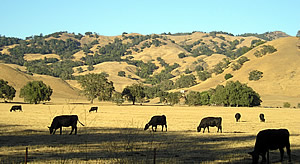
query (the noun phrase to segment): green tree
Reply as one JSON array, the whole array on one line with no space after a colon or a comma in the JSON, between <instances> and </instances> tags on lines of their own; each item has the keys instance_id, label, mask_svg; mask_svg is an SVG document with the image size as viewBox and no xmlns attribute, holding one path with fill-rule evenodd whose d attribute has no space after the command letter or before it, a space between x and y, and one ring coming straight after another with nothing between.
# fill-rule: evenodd
<instances>
[{"instance_id":1,"label":"green tree","mask_svg":"<svg viewBox=\"0 0 300 164\"><path fill-rule=\"evenodd\" d=\"M256 81L262 78L263 76L262 77L263 72L256 70L254 70L250 72L249 75L249 80Z\"/></svg>"},{"instance_id":2,"label":"green tree","mask_svg":"<svg viewBox=\"0 0 300 164\"><path fill-rule=\"evenodd\" d=\"M227 80L233 77L233 75L229 73L224 76L225 80Z\"/></svg>"},{"instance_id":3,"label":"green tree","mask_svg":"<svg viewBox=\"0 0 300 164\"><path fill-rule=\"evenodd\" d=\"M16 91L12 86L8 85L8 82L3 80L4 79L0 79L0 99L4 99L5 102L6 98L8 100L13 100L13 99L15 96Z\"/></svg>"},{"instance_id":4,"label":"green tree","mask_svg":"<svg viewBox=\"0 0 300 164\"><path fill-rule=\"evenodd\" d=\"M48 101L52 100L50 98L53 92L53 91L50 86L48 86L41 81L30 81L32 82L28 82L23 88L21 88L19 97L22 98L24 98L24 102L28 102L32 104L37 104L41 102L42 101Z\"/></svg>"},{"instance_id":5,"label":"green tree","mask_svg":"<svg viewBox=\"0 0 300 164\"><path fill-rule=\"evenodd\" d=\"M121 93L117 92L114 92L112 96L112 102L116 103L119 107L124 101L124 100Z\"/></svg>"},{"instance_id":6,"label":"green tree","mask_svg":"<svg viewBox=\"0 0 300 164\"><path fill-rule=\"evenodd\" d=\"M196 84L196 83L195 79L196 80L195 76L191 74L192 75L181 75L179 79L177 79L175 84L176 88L183 88L190 87Z\"/></svg>"},{"instance_id":7,"label":"green tree","mask_svg":"<svg viewBox=\"0 0 300 164\"><path fill-rule=\"evenodd\" d=\"M131 86L127 86L123 89L122 94L122 96L125 96L128 101L132 101L133 105L135 105L135 102L139 102L142 103L143 98L146 96L144 90L144 86L141 84L132 84Z\"/></svg>"},{"instance_id":8,"label":"green tree","mask_svg":"<svg viewBox=\"0 0 300 164\"><path fill-rule=\"evenodd\" d=\"M181 97L181 93L179 92L170 92L166 97L166 99L167 103L168 103L172 106L179 103L180 97Z\"/></svg>"},{"instance_id":9,"label":"green tree","mask_svg":"<svg viewBox=\"0 0 300 164\"><path fill-rule=\"evenodd\" d=\"M200 92L192 91L191 91L186 95L186 99L185 104L189 105L190 106L194 106L201 105L201 101L199 100L201 100L201 96Z\"/></svg>"},{"instance_id":10,"label":"green tree","mask_svg":"<svg viewBox=\"0 0 300 164\"><path fill-rule=\"evenodd\" d=\"M197 72L198 78L199 80L204 81L211 77L211 74L209 72L205 71L199 71Z\"/></svg>"},{"instance_id":11,"label":"green tree","mask_svg":"<svg viewBox=\"0 0 300 164\"><path fill-rule=\"evenodd\" d=\"M79 76L78 81L78 82L81 86L83 89L82 91L87 98L93 103L94 99L98 98L99 101L107 101L111 99L114 89L113 82L108 80L105 75L101 73L102 74L88 74L83 76Z\"/></svg>"},{"instance_id":12,"label":"green tree","mask_svg":"<svg viewBox=\"0 0 300 164\"><path fill-rule=\"evenodd\" d=\"M125 71L119 71L118 74L118 76L125 77L126 75Z\"/></svg>"},{"instance_id":13,"label":"green tree","mask_svg":"<svg viewBox=\"0 0 300 164\"><path fill-rule=\"evenodd\" d=\"M225 91L225 87L222 85L218 85L214 91L214 92L211 97L210 103L214 105L222 105L229 104L228 101L227 96Z\"/></svg>"}]
</instances>

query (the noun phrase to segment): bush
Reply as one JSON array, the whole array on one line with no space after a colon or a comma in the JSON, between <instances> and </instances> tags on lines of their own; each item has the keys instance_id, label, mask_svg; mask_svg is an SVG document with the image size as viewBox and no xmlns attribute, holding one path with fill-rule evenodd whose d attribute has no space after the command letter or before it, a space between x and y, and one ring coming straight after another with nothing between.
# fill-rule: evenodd
<instances>
[{"instance_id":1,"label":"bush","mask_svg":"<svg viewBox=\"0 0 300 164\"><path fill-rule=\"evenodd\" d=\"M262 78L263 76L262 77L263 72L256 70L254 70L250 72L249 75L249 80L252 81L256 81Z\"/></svg>"},{"instance_id":2,"label":"bush","mask_svg":"<svg viewBox=\"0 0 300 164\"><path fill-rule=\"evenodd\" d=\"M224 76L225 80L227 80L233 77L233 75L229 73Z\"/></svg>"},{"instance_id":3,"label":"bush","mask_svg":"<svg viewBox=\"0 0 300 164\"><path fill-rule=\"evenodd\" d=\"M196 84L196 83L195 79L196 80L195 76L191 74L192 75L180 75L182 76L178 79L177 79L175 84L176 88L185 88L190 87Z\"/></svg>"},{"instance_id":4,"label":"bush","mask_svg":"<svg viewBox=\"0 0 300 164\"><path fill-rule=\"evenodd\" d=\"M284 102L283 105L284 108L290 108L291 106L292 105L288 102Z\"/></svg>"},{"instance_id":5,"label":"bush","mask_svg":"<svg viewBox=\"0 0 300 164\"><path fill-rule=\"evenodd\" d=\"M118 74L118 76L125 77L126 75L125 76L125 71L119 71Z\"/></svg>"},{"instance_id":6,"label":"bush","mask_svg":"<svg viewBox=\"0 0 300 164\"><path fill-rule=\"evenodd\" d=\"M185 53L182 53L178 54L179 59L180 58L182 58L186 57Z\"/></svg>"},{"instance_id":7,"label":"bush","mask_svg":"<svg viewBox=\"0 0 300 164\"><path fill-rule=\"evenodd\" d=\"M211 77L211 74L209 72L205 71L198 71L197 73L199 80L204 81Z\"/></svg>"},{"instance_id":8,"label":"bush","mask_svg":"<svg viewBox=\"0 0 300 164\"><path fill-rule=\"evenodd\" d=\"M269 54L273 53L277 51L277 49L270 45L264 45L263 44L262 49L256 51L254 54L256 57L261 57L269 53L271 53Z\"/></svg>"}]
</instances>

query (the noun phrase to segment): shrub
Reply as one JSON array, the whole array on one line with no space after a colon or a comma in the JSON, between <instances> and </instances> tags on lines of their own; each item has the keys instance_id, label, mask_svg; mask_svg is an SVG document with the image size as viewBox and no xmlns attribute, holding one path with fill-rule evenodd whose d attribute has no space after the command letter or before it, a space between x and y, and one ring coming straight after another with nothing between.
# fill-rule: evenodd
<instances>
[{"instance_id":1,"label":"shrub","mask_svg":"<svg viewBox=\"0 0 300 164\"><path fill-rule=\"evenodd\" d=\"M211 74L209 72L205 71L198 71L197 73L199 80L204 81L211 77Z\"/></svg>"},{"instance_id":2,"label":"shrub","mask_svg":"<svg viewBox=\"0 0 300 164\"><path fill-rule=\"evenodd\" d=\"M288 102L284 102L283 105L284 108L290 108L291 106L292 105Z\"/></svg>"},{"instance_id":3,"label":"shrub","mask_svg":"<svg viewBox=\"0 0 300 164\"><path fill-rule=\"evenodd\" d=\"M179 53L178 56L179 58L183 58L186 57L185 53Z\"/></svg>"},{"instance_id":4,"label":"shrub","mask_svg":"<svg viewBox=\"0 0 300 164\"><path fill-rule=\"evenodd\" d=\"M277 51L277 49L270 45L264 45L263 44L262 49L256 51L254 54L256 57L261 57L269 53L271 53L269 54L273 53Z\"/></svg>"},{"instance_id":5,"label":"shrub","mask_svg":"<svg viewBox=\"0 0 300 164\"><path fill-rule=\"evenodd\" d=\"M227 80L233 77L233 75L229 73L224 76L225 80Z\"/></svg>"},{"instance_id":6,"label":"shrub","mask_svg":"<svg viewBox=\"0 0 300 164\"><path fill-rule=\"evenodd\" d=\"M125 76L125 71L119 71L118 74L118 76L125 77L126 75Z\"/></svg>"},{"instance_id":7,"label":"shrub","mask_svg":"<svg viewBox=\"0 0 300 164\"><path fill-rule=\"evenodd\" d=\"M256 70L254 70L250 72L249 75L249 80L254 81L256 81L262 78L263 76L262 77L263 72Z\"/></svg>"}]
</instances>

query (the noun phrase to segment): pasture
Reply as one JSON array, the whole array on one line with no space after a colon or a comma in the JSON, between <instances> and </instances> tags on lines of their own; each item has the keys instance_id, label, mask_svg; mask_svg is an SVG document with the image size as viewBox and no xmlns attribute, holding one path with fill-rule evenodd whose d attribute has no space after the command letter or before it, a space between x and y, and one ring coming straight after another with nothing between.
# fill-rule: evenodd
<instances>
[{"instance_id":1,"label":"pasture","mask_svg":"<svg viewBox=\"0 0 300 164\"><path fill-rule=\"evenodd\" d=\"M156 105L150 106L128 105L118 106L107 103L85 104L53 104L39 105L22 104L23 112L9 112L13 103L0 103L0 163L24 163L25 150L28 146L28 162L33 163L153 163L154 149L156 149L155 156L156 163L251 163L251 158L248 154L254 147L256 134L261 130L269 128L285 128L289 129L293 163L300 163L300 109L270 108L247 108L213 107L162 106ZM50 135L48 129L54 117L63 114L76 114L85 126L78 125L78 135L68 135L72 127L63 127L63 135ZM201 119L208 116L222 116L223 133L217 133L217 127L210 127L210 133L198 133L196 129ZM161 125L155 133L149 130L145 131L143 129L153 115L162 115L166 115L167 119L168 131L161 132ZM279 150L269 152L272 163L279 163L280 157ZM89 112L90 106L99 106L98 112ZM237 112L241 113L240 123L235 121L235 116ZM260 122L259 113L264 113L266 122ZM287 163L287 155L285 149L284 162Z\"/></svg>"}]
</instances>

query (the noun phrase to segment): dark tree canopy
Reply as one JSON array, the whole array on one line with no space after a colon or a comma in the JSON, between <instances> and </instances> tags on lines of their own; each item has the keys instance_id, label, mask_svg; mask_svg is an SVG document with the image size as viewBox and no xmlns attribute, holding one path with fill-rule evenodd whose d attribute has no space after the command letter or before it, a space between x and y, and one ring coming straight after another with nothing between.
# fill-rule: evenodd
<instances>
[{"instance_id":1,"label":"dark tree canopy","mask_svg":"<svg viewBox=\"0 0 300 164\"><path fill-rule=\"evenodd\" d=\"M135 102L139 102L142 103L142 99L146 96L144 91L145 89L143 85L141 84L132 84L131 86L127 86L123 89L122 96L125 96L128 101L132 101L133 105L135 105Z\"/></svg>"},{"instance_id":2,"label":"dark tree canopy","mask_svg":"<svg viewBox=\"0 0 300 164\"><path fill-rule=\"evenodd\" d=\"M20 93L20 97L25 99L24 100L24 101L32 104L37 104L41 102L42 101L48 101L52 100L50 98L53 92L53 90L48 86L41 81L30 81L32 82L28 82L22 89L21 87Z\"/></svg>"},{"instance_id":3,"label":"dark tree canopy","mask_svg":"<svg viewBox=\"0 0 300 164\"><path fill-rule=\"evenodd\" d=\"M4 79L0 79L0 99L9 100L13 100L13 99L15 96L16 91L12 86L8 85L8 82L3 80Z\"/></svg>"},{"instance_id":4,"label":"dark tree canopy","mask_svg":"<svg viewBox=\"0 0 300 164\"><path fill-rule=\"evenodd\" d=\"M114 89L113 82L111 81L109 82L105 74L101 73L102 74L88 74L83 76L79 76L79 77L78 81L83 89L82 91L85 96L93 103L94 99L98 98L99 101L107 101L111 99Z\"/></svg>"}]
</instances>

